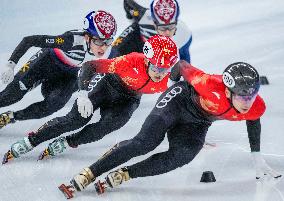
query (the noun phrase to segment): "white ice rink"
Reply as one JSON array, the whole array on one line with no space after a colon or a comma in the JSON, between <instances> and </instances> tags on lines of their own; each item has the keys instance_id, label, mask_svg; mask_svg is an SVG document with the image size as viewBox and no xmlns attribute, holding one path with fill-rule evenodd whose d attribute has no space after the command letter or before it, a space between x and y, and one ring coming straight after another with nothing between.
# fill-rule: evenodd
<instances>
[{"instance_id":1,"label":"white ice rink","mask_svg":"<svg viewBox=\"0 0 284 201\"><path fill-rule=\"evenodd\" d=\"M266 75L271 84L261 87L260 93L267 105L267 110L262 119L262 138L261 149L268 164L276 170L284 174L284 83L284 0L179 0L181 8L180 18L189 26L193 33L193 41L191 50L192 64L210 73L221 74L223 69L229 64L238 61L244 61L250 63L258 69L261 75ZM95 188L91 185L86 191L77 194L76 201L98 200L103 201L234 201L284 201L284 179L275 180L267 178L259 182L255 181L255 173L249 151L249 145L244 122L234 122L220 121L214 123L207 134L207 140L217 144L217 148L203 149L197 157L189 164L167 174L153 177L134 179L100 196L96 195ZM3 166L0 165L0 201L62 201L67 199L58 191L57 186L63 182L67 182L83 168L88 166L94 162L114 144L137 134L145 118L153 106L158 95L148 95L143 97L140 107L134 114L131 120L121 129L107 136L100 141L67 151L58 157L45 161L37 162L37 158L40 152L47 146L48 142L42 144L21 158ZM69 30L82 27L83 17L91 10L103 9L113 13L118 23L118 34L129 25L122 6L122 0L51 0L47 1L25 0L1 0L0 7L0 71L14 49L24 36L39 34L57 35ZM9 125L0 130L0 157L9 149L11 144L21 138L28 132L34 130L53 117L65 115L73 104L74 96L66 107L49 117L39 120L31 120ZM1 108L0 112L21 109L31 103L42 99L39 89L35 89L20 102L9 107ZM208 184L200 183L202 172L207 170L214 171L217 182ZM39 49L32 47L20 61L17 69ZM167 139L153 153L167 149ZM148 155L135 158L126 164L131 164L147 157ZM150 1L146 0L138 0L143 6L148 6ZM98 120L100 114L96 113L94 121ZM1 83L0 90L5 88Z\"/></svg>"}]
</instances>

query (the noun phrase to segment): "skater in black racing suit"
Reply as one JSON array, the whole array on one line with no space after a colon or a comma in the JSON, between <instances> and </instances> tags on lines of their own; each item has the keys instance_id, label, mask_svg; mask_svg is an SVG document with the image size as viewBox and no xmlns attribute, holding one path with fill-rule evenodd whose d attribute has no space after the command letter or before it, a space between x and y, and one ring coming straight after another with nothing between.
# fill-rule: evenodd
<instances>
[{"instance_id":1,"label":"skater in black racing suit","mask_svg":"<svg viewBox=\"0 0 284 201\"><path fill-rule=\"evenodd\" d=\"M41 84L41 90L44 100L30 105L26 108L19 111L8 111L0 114L0 128L17 121L42 118L52 114L62 108L68 101L74 92L78 89L77 80L77 76L80 65L84 62L95 59L111 57L110 53L111 49L110 46L116 31L116 23L112 15L104 11L92 11L86 17L84 23L88 21L89 28L85 25L84 30L72 30L58 36L40 35L36 35L24 37L12 54L5 68L5 70L1 75L1 79L3 83L8 85L0 94L0 108L8 106L21 100L25 94ZM14 69L19 60L27 51L31 47L39 47L43 48L33 56L23 66L14 77ZM109 16L109 20L107 23L111 24L112 28L107 34L105 29L109 27L97 26L91 26L92 20L100 15Z\"/></svg>"}]
</instances>

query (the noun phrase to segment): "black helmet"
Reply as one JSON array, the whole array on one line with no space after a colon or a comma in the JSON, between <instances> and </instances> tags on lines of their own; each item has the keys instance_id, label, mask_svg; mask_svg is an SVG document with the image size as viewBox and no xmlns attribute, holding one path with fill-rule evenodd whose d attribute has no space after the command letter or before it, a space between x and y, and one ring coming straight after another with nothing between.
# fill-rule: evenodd
<instances>
[{"instance_id":1,"label":"black helmet","mask_svg":"<svg viewBox=\"0 0 284 201\"><path fill-rule=\"evenodd\" d=\"M232 64L231 64L224 70L223 75L223 82L228 89L233 93L242 96L250 96L254 95L259 91L260 83L259 75L256 69L249 64L247 63L241 62L237 62Z\"/></svg>"},{"instance_id":2,"label":"black helmet","mask_svg":"<svg viewBox=\"0 0 284 201\"><path fill-rule=\"evenodd\" d=\"M124 9L126 13L126 17L129 19L134 19L135 21L139 21L143 16L147 9L140 5L134 0L124 0L123 5L124 5Z\"/></svg>"}]
</instances>

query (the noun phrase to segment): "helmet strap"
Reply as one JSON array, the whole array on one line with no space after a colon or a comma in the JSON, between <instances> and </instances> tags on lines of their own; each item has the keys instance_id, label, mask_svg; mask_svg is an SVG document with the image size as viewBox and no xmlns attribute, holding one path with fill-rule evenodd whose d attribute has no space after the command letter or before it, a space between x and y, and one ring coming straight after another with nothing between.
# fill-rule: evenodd
<instances>
[{"instance_id":1,"label":"helmet strap","mask_svg":"<svg viewBox=\"0 0 284 201\"><path fill-rule=\"evenodd\" d=\"M230 99L229 103L230 101L230 106L233 107L234 107L233 102L233 92L230 91Z\"/></svg>"},{"instance_id":2,"label":"helmet strap","mask_svg":"<svg viewBox=\"0 0 284 201\"><path fill-rule=\"evenodd\" d=\"M150 64L149 66L150 61L148 61L147 64L147 74L149 78L149 80L152 80L153 81L150 75L149 76L149 72L150 66L149 68Z\"/></svg>"},{"instance_id":3,"label":"helmet strap","mask_svg":"<svg viewBox=\"0 0 284 201\"><path fill-rule=\"evenodd\" d=\"M88 37L89 35L89 39L90 40L86 41L87 49L88 53L93 56L95 56L91 51L90 45L91 41L91 38L89 34Z\"/></svg>"},{"instance_id":4,"label":"helmet strap","mask_svg":"<svg viewBox=\"0 0 284 201\"><path fill-rule=\"evenodd\" d=\"M149 65L150 61L148 61L147 64L147 73L150 78L149 71Z\"/></svg>"},{"instance_id":5,"label":"helmet strap","mask_svg":"<svg viewBox=\"0 0 284 201\"><path fill-rule=\"evenodd\" d=\"M176 23L176 27L175 31L173 35L174 37L176 35L177 27L177 21Z\"/></svg>"},{"instance_id":6,"label":"helmet strap","mask_svg":"<svg viewBox=\"0 0 284 201\"><path fill-rule=\"evenodd\" d=\"M176 28L174 33L173 36L176 35L177 28Z\"/></svg>"},{"instance_id":7,"label":"helmet strap","mask_svg":"<svg viewBox=\"0 0 284 201\"><path fill-rule=\"evenodd\" d=\"M241 113L234 107L233 102L233 92L230 91L230 102L229 100L230 104L230 107L234 109L237 113Z\"/></svg>"}]
</instances>

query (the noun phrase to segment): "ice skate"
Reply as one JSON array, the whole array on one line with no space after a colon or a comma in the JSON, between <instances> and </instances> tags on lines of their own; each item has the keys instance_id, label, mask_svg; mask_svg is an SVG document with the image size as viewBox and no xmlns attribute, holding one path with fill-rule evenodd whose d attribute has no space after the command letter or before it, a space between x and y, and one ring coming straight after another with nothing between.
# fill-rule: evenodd
<instances>
[{"instance_id":1,"label":"ice skate","mask_svg":"<svg viewBox=\"0 0 284 201\"><path fill-rule=\"evenodd\" d=\"M105 180L101 181L99 179L99 181L95 183L96 192L99 194L101 194L105 192L105 189L110 188L116 187L117 186L121 184L125 181L128 181L130 178L128 171L126 167L122 168L121 168L115 171L111 172L106 176Z\"/></svg>"},{"instance_id":2,"label":"ice skate","mask_svg":"<svg viewBox=\"0 0 284 201\"><path fill-rule=\"evenodd\" d=\"M7 125L11 123L14 123L15 121L14 117L14 113L12 111L9 111L5 112L1 114L0 115L0 129Z\"/></svg>"},{"instance_id":3,"label":"ice skate","mask_svg":"<svg viewBox=\"0 0 284 201\"><path fill-rule=\"evenodd\" d=\"M25 154L33 149L33 147L30 142L28 138L29 137L26 137L22 139L13 144L12 143L11 149L6 152L3 158L2 164L6 164L7 163L13 159L15 158L19 158L21 155Z\"/></svg>"},{"instance_id":4,"label":"ice skate","mask_svg":"<svg viewBox=\"0 0 284 201\"><path fill-rule=\"evenodd\" d=\"M58 187L60 191L64 194L67 199L74 197L76 191L81 191L84 189L91 183L97 179L95 177L89 168L85 168L69 182L72 183L68 185L62 184Z\"/></svg>"},{"instance_id":5,"label":"ice skate","mask_svg":"<svg viewBox=\"0 0 284 201\"><path fill-rule=\"evenodd\" d=\"M68 144L65 137L61 137L57 139L50 143L49 142L48 148L47 148L42 152L38 158L38 160L41 160L46 159L51 156L55 156L60 154L64 152L69 145Z\"/></svg>"},{"instance_id":6,"label":"ice skate","mask_svg":"<svg viewBox=\"0 0 284 201\"><path fill-rule=\"evenodd\" d=\"M5 153L2 161L2 165L7 163L15 158L11 152L11 150L9 150L9 151Z\"/></svg>"}]
</instances>

